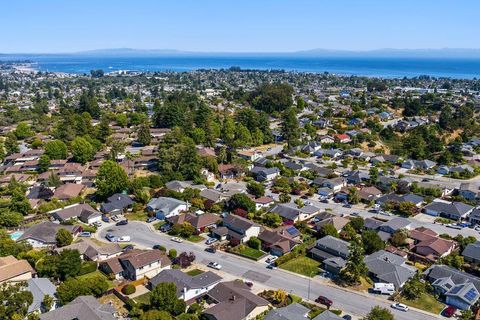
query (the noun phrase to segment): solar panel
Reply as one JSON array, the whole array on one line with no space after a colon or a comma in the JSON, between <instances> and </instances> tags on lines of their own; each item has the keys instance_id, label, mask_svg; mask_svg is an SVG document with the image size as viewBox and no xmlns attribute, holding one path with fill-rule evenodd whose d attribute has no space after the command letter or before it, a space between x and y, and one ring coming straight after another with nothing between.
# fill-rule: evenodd
<instances>
[{"instance_id":1,"label":"solar panel","mask_svg":"<svg viewBox=\"0 0 480 320\"><path fill-rule=\"evenodd\" d=\"M469 301L473 301L478 295L478 293L475 288L471 288L465 295L464 297Z\"/></svg>"},{"instance_id":2,"label":"solar panel","mask_svg":"<svg viewBox=\"0 0 480 320\"><path fill-rule=\"evenodd\" d=\"M289 227L287 230L287 232L291 234L292 235L297 234L298 232L298 231L295 227L291 226L293 227Z\"/></svg>"}]
</instances>

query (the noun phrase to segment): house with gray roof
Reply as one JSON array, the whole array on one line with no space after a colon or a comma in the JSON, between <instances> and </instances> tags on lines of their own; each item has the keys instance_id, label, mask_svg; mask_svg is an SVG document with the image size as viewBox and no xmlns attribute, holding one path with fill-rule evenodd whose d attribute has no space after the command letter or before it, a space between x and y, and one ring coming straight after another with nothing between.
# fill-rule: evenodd
<instances>
[{"instance_id":1,"label":"house with gray roof","mask_svg":"<svg viewBox=\"0 0 480 320\"><path fill-rule=\"evenodd\" d=\"M295 203L280 203L272 207L269 211L278 214L283 220L288 221L295 222L307 220L311 218L315 215L320 212L320 208L316 207L312 205L307 205L302 207L298 207Z\"/></svg>"},{"instance_id":2,"label":"house with gray roof","mask_svg":"<svg viewBox=\"0 0 480 320\"><path fill-rule=\"evenodd\" d=\"M381 231L385 232L389 234L392 234L399 230L405 229L409 230L411 226L411 222L408 218L397 217L392 219L381 224L378 228L379 231Z\"/></svg>"},{"instance_id":3,"label":"house with gray roof","mask_svg":"<svg viewBox=\"0 0 480 320\"><path fill-rule=\"evenodd\" d=\"M465 261L475 264L479 264L480 262L480 241L476 241L478 242L468 244L462 253L463 258L464 256Z\"/></svg>"},{"instance_id":4,"label":"house with gray roof","mask_svg":"<svg viewBox=\"0 0 480 320\"><path fill-rule=\"evenodd\" d=\"M167 197L157 197L159 198L154 198L149 201L147 205L147 210L154 213L157 218L161 220L177 215L179 215L181 211L186 211L189 205L184 201L173 198Z\"/></svg>"},{"instance_id":5,"label":"house with gray roof","mask_svg":"<svg viewBox=\"0 0 480 320\"><path fill-rule=\"evenodd\" d=\"M73 204L65 207L48 212L54 219L63 222L73 219L77 219L87 224L91 224L101 220L101 213L92 207L88 204L84 203L76 203L78 204Z\"/></svg>"},{"instance_id":6,"label":"house with gray roof","mask_svg":"<svg viewBox=\"0 0 480 320\"><path fill-rule=\"evenodd\" d=\"M102 204L100 210L105 213L113 215L118 214L122 214L126 211L130 211L134 203L134 202L128 195L120 193L116 193L108 198L106 202Z\"/></svg>"},{"instance_id":7,"label":"house with gray roof","mask_svg":"<svg viewBox=\"0 0 480 320\"><path fill-rule=\"evenodd\" d=\"M475 285L476 289L480 291L480 278L475 276L451 267L444 265L433 265L425 271L424 274L429 282L433 285L437 292L444 294L446 292L451 288L451 285L445 287L441 285L448 283L453 285L465 283L469 282Z\"/></svg>"},{"instance_id":8,"label":"house with gray roof","mask_svg":"<svg viewBox=\"0 0 480 320\"><path fill-rule=\"evenodd\" d=\"M177 288L177 297L187 302L192 301L205 294L216 286L222 279L222 278L213 272L209 271L193 276L188 275L188 274L177 269L168 269L162 271L153 278L149 280L149 286L152 290L161 283L168 282L175 283Z\"/></svg>"},{"instance_id":9,"label":"house with gray roof","mask_svg":"<svg viewBox=\"0 0 480 320\"><path fill-rule=\"evenodd\" d=\"M234 214L230 214L224 218L223 222L223 226L227 228L227 236L232 243L236 244L248 241L252 236L258 237L262 228L257 224L250 220ZM216 228L211 232L215 233Z\"/></svg>"},{"instance_id":10,"label":"house with gray roof","mask_svg":"<svg viewBox=\"0 0 480 320\"><path fill-rule=\"evenodd\" d=\"M54 303L52 305L52 309L56 309L56 288L51 281L47 278L32 278L27 281L28 291L32 293L33 298L33 302L29 305L28 309L28 313L37 312L41 313L51 311L49 310L45 310L45 306L43 304L44 297L47 295L53 298Z\"/></svg>"},{"instance_id":11,"label":"house with gray roof","mask_svg":"<svg viewBox=\"0 0 480 320\"><path fill-rule=\"evenodd\" d=\"M304 320L308 319L308 314L311 310L298 303L293 303L283 308L272 309L264 318L264 320Z\"/></svg>"},{"instance_id":12,"label":"house with gray roof","mask_svg":"<svg viewBox=\"0 0 480 320\"><path fill-rule=\"evenodd\" d=\"M269 168L261 167L255 166L257 167L252 168L251 172L255 177L256 180L261 182L266 181L271 181L273 180L280 175L280 170L276 167Z\"/></svg>"},{"instance_id":13,"label":"house with gray roof","mask_svg":"<svg viewBox=\"0 0 480 320\"><path fill-rule=\"evenodd\" d=\"M423 208L425 213L434 216L439 216L455 220L459 220L464 219L473 211L474 207L470 205L460 202L452 202L438 201L434 201Z\"/></svg>"},{"instance_id":14,"label":"house with gray roof","mask_svg":"<svg viewBox=\"0 0 480 320\"><path fill-rule=\"evenodd\" d=\"M116 314L116 310L113 305L100 303L92 296L79 296L69 303L57 309L40 315L40 320L109 320L113 320L117 319Z\"/></svg>"},{"instance_id":15,"label":"house with gray roof","mask_svg":"<svg viewBox=\"0 0 480 320\"><path fill-rule=\"evenodd\" d=\"M407 281L415 275L416 269L407 265L406 264L406 259L402 257L386 251L385 250L381 250L365 257L365 263L369 271L369 275L377 282L388 283L392 283L395 287L397 289L401 288Z\"/></svg>"},{"instance_id":16,"label":"house with gray roof","mask_svg":"<svg viewBox=\"0 0 480 320\"><path fill-rule=\"evenodd\" d=\"M462 310L468 310L476 303L480 296L480 294L476 287L471 283L463 283L454 286L448 291L445 294L445 299L447 304L455 307Z\"/></svg>"},{"instance_id":17,"label":"house with gray roof","mask_svg":"<svg viewBox=\"0 0 480 320\"><path fill-rule=\"evenodd\" d=\"M17 240L17 242L24 241L28 242L32 247L36 248L55 247L56 245L56 233L61 229L65 229L69 231L72 235L75 238L81 230L81 226L69 225L63 225L47 221L33 225L26 230Z\"/></svg>"},{"instance_id":18,"label":"house with gray roof","mask_svg":"<svg viewBox=\"0 0 480 320\"><path fill-rule=\"evenodd\" d=\"M344 319L334 313L328 310L325 310L325 311L319 314L319 315L312 319L313 320L342 320Z\"/></svg>"},{"instance_id":19,"label":"house with gray roof","mask_svg":"<svg viewBox=\"0 0 480 320\"><path fill-rule=\"evenodd\" d=\"M349 253L349 243L343 240L336 238L332 236L326 236L322 238L317 240L314 248L312 248L309 252L313 259L317 260L322 262L322 266L325 270L334 274L338 274L342 270L346 263Z\"/></svg>"}]
</instances>

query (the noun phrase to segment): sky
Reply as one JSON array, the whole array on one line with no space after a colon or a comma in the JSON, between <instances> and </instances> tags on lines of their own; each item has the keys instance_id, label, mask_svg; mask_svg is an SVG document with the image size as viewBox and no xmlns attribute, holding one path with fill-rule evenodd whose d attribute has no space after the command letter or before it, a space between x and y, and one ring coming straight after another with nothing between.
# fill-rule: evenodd
<instances>
[{"instance_id":1,"label":"sky","mask_svg":"<svg viewBox=\"0 0 480 320\"><path fill-rule=\"evenodd\" d=\"M476 0L251 0L85 0L78 1L63 0L16 0L2 1L0 19L0 53L59 53L111 48L155 49L170 49L207 52L289 52L314 49L369 50L388 48L402 49L479 48L478 33L480 29L480 1Z\"/></svg>"}]
</instances>

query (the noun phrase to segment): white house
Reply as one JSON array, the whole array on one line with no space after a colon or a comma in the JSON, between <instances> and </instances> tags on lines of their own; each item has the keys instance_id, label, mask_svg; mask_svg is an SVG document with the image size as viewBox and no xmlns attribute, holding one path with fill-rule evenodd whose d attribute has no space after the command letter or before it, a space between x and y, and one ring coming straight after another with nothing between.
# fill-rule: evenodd
<instances>
[{"instance_id":1,"label":"white house","mask_svg":"<svg viewBox=\"0 0 480 320\"><path fill-rule=\"evenodd\" d=\"M188 204L185 202L174 198L166 197L161 197L157 198L153 198L147 205L147 210L154 213L157 218L161 220L174 216L179 215L182 211L186 211L188 208Z\"/></svg>"}]
</instances>

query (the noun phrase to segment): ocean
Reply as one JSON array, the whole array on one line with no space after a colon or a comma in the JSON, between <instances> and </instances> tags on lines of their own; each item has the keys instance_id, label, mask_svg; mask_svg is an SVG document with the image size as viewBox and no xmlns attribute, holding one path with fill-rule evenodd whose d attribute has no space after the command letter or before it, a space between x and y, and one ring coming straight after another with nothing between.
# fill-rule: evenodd
<instances>
[{"instance_id":1,"label":"ocean","mask_svg":"<svg viewBox=\"0 0 480 320\"><path fill-rule=\"evenodd\" d=\"M394 57L390 58L380 57L315 57L291 56L192 56L120 57L69 55L44 55L10 56L0 57L0 60L27 59L37 62L36 69L43 71L75 73L88 73L94 69L102 69L106 72L122 70L139 71L167 71L182 72L203 69L226 69L234 66L244 69L279 70L320 73L325 72L342 75L352 75L373 77L392 78L414 77L424 75L462 79L480 78L480 59L468 58L463 59L455 58L406 58Z\"/></svg>"}]
</instances>

